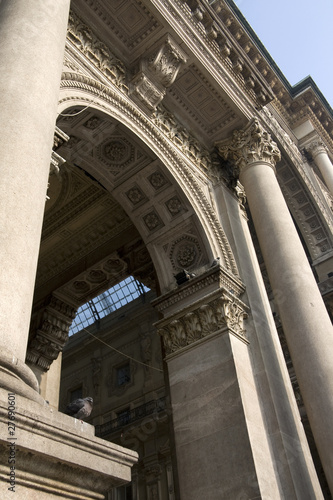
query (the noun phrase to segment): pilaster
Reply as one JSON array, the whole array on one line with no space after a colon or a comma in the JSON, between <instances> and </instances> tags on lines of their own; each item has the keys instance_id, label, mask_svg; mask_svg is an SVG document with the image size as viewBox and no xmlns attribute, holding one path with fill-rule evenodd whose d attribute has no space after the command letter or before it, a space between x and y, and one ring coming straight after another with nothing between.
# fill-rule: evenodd
<instances>
[{"instance_id":1,"label":"pilaster","mask_svg":"<svg viewBox=\"0 0 333 500\"><path fill-rule=\"evenodd\" d=\"M267 432L261 419L250 416L260 414L258 397L256 393L253 369L249 354L250 346L244 323L250 310L240 298L244 291L244 286L217 265L179 286L173 291L153 301L155 308L165 316L155 324L163 340L168 370L176 451L179 475L181 498L214 500L218 498L266 498L279 495L279 487L274 464L267 441Z\"/></svg>"}]
</instances>

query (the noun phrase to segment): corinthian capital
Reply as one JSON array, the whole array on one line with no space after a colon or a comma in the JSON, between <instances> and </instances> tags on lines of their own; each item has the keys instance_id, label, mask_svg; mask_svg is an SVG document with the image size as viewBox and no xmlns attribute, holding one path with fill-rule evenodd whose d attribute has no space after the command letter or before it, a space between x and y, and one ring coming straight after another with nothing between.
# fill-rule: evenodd
<instances>
[{"instance_id":1,"label":"corinthian capital","mask_svg":"<svg viewBox=\"0 0 333 500\"><path fill-rule=\"evenodd\" d=\"M241 170L246 166L254 162L258 162L259 161L267 163L274 168L277 161L281 160L281 155L276 143L272 140L271 136L260 124L257 119L253 119L243 130L234 130L231 140L215 143L222 157L226 160L228 159L234 162L236 167L237 167Z\"/></svg>"},{"instance_id":2,"label":"corinthian capital","mask_svg":"<svg viewBox=\"0 0 333 500\"><path fill-rule=\"evenodd\" d=\"M310 153L313 159L315 159L316 156L321 153L327 153L327 148L321 139L317 139L313 141L307 146L306 145L306 150Z\"/></svg>"}]
</instances>

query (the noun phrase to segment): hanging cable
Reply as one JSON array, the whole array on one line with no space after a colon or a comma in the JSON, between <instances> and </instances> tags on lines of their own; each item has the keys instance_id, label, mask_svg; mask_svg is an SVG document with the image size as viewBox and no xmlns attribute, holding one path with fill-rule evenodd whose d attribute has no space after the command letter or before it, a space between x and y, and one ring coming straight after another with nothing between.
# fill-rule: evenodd
<instances>
[{"instance_id":1,"label":"hanging cable","mask_svg":"<svg viewBox=\"0 0 333 500\"><path fill-rule=\"evenodd\" d=\"M82 330L83 330L91 336L111 349L121 355L137 363L153 369L155 370L163 373L163 370L148 364L140 361L122 352L105 342L101 339L90 332L85 328L82 328Z\"/></svg>"}]
</instances>

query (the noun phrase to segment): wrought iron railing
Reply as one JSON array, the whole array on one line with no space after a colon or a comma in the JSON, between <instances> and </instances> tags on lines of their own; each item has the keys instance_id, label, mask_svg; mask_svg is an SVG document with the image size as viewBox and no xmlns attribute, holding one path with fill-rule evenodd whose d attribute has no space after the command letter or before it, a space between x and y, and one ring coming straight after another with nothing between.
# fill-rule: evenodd
<instances>
[{"instance_id":1,"label":"wrought iron railing","mask_svg":"<svg viewBox=\"0 0 333 500\"><path fill-rule=\"evenodd\" d=\"M166 410L166 405L165 398L159 398L161 399L151 401L130 410L121 412L118 417L103 424L95 426L95 432L96 436L101 437L105 436L114 432L121 430L123 427L133 423L146 417L151 415L158 414Z\"/></svg>"}]
</instances>

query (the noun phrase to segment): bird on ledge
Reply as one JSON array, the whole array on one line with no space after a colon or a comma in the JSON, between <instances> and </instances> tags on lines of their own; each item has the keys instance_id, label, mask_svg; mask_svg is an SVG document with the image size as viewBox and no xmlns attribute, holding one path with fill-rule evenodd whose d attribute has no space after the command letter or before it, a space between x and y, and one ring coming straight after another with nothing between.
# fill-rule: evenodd
<instances>
[{"instance_id":1,"label":"bird on ledge","mask_svg":"<svg viewBox=\"0 0 333 500\"><path fill-rule=\"evenodd\" d=\"M70 403L68 405L65 411L66 414L81 420L81 423L85 418L89 417L92 411L93 407L93 401L92 397L88 397L81 399L82 398L77 399Z\"/></svg>"}]
</instances>

